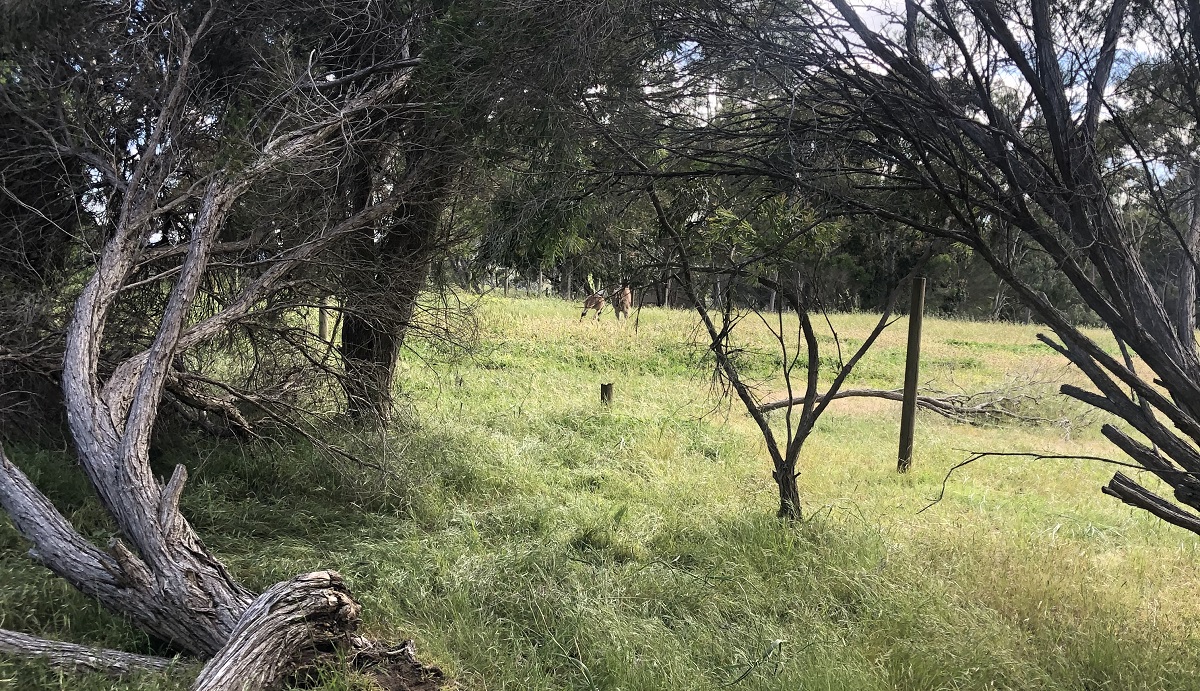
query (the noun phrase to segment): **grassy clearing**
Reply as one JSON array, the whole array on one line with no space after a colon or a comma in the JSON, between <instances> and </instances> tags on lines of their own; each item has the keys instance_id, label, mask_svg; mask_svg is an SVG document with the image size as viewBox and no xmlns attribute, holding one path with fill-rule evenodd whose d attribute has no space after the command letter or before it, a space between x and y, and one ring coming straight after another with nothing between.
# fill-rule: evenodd
<instances>
[{"instance_id":1,"label":"grassy clearing","mask_svg":"<svg viewBox=\"0 0 1200 691\"><path fill-rule=\"evenodd\" d=\"M773 518L776 500L764 450L747 417L717 400L702 370L703 348L688 344L693 322L685 312L644 309L637 329L611 321L578 324L576 308L560 301L486 299L480 306L485 328L476 356L429 371L417 352L400 364L418 425L360 449L403 473L403 482L383 481L351 468L334 469L301 447L233 449L182 435L164 444L164 465L187 462L193 478L183 509L238 575L258 588L305 570L335 567L364 603L369 632L384 638L415 637L424 656L442 665L467 689L1061 689L1200 689L1200 646L1195 635L1198 547L1194 538L1099 495L1112 470L1084 462L983 461L953 475L943 502L918 514L938 492L947 470L973 450L1035 450L1069 454L1111 455L1092 420L1067 403L1044 401L1040 412L1072 420L1064 426L975 428L921 414L914 471L901 478L894 473L898 403L839 400L822 421L802 460L806 520L790 527ZM1035 341L1035 327L928 320L923 379L944 389L976 390L1017 378L1071 378L1054 354ZM155 645L25 560L20 540L6 523L0 526L0 626L134 650L153 651ZM13 447L10 452L97 541L111 531L65 452ZM184 689L190 670L119 685L98 677L60 677L34 665L0 662L0 687ZM855 384L895 388L901 378L904 334L898 323L865 361ZM779 390L764 331L754 327L744 341L765 389ZM874 322L868 314L835 318L843 343L853 347ZM600 381L617 381L616 405L604 410L596 404ZM361 688L361 681L332 675L324 689Z\"/></svg>"}]
</instances>

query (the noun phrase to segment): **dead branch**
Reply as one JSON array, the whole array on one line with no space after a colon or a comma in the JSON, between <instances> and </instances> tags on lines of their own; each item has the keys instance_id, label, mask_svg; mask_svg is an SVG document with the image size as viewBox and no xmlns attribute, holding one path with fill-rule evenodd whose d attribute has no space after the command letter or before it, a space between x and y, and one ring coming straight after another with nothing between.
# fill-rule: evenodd
<instances>
[{"instance_id":1,"label":"dead branch","mask_svg":"<svg viewBox=\"0 0 1200 691\"><path fill-rule=\"evenodd\" d=\"M1036 396L1029 394L1009 395L999 391L971 393L935 395L918 395L917 404L920 408L931 411L956 422L967 424L996 424L1004 422L1040 424L1045 424L1053 422L1050 418L1019 413L1019 405L1039 400ZM899 402L903 400L902 390L862 389L849 389L837 392L833 395L818 394L817 402L847 398L877 398ZM786 398L761 404L757 409L763 413L803 404L804 398Z\"/></svg>"},{"instance_id":2,"label":"dead branch","mask_svg":"<svg viewBox=\"0 0 1200 691\"><path fill-rule=\"evenodd\" d=\"M114 676L123 677L138 671L162 671L170 669L176 663L175 659L134 654L115 650L91 647L46 639L0 628L0 653L17 657L41 659L57 669L73 672L80 671L103 672Z\"/></svg>"},{"instance_id":3,"label":"dead branch","mask_svg":"<svg viewBox=\"0 0 1200 691\"><path fill-rule=\"evenodd\" d=\"M1167 522L1194 532L1200 532L1200 517L1164 499L1148 490L1118 471L1106 486L1102 487L1102 492L1119 499L1127 504L1144 510ZM1136 470L1146 470L1144 463L1140 465L1099 456L1050 454L1035 452L972 452L969 457L951 467L943 478L938 496L916 513L922 513L941 502L945 496L948 483L954 472L979 460L990 458L1023 458L1033 460L1095 461L1108 465ZM1194 484L1197 473L1189 471L1160 469L1155 471L1158 475L1167 474L1173 476L1171 484L1187 483ZM1160 461L1164 466L1167 461Z\"/></svg>"}]
</instances>

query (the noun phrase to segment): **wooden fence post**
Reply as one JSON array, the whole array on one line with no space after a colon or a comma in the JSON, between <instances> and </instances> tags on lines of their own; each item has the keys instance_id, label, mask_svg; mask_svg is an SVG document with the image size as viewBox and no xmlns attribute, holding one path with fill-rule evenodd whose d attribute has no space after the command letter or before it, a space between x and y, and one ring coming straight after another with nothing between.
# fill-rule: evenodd
<instances>
[{"instance_id":1,"label":"wooden fence post","mask_svg":"<svg viewBox=\"0 0 1200 691\"><path fill-rule=\"evenodd\" d=\"M914 441L914 429L919 369L921 333L926 279L922 277L914 277L912 285L907 348L898 459L897 472L904 473L911 467Z\"/></svg>"},{"instance_id":2,"label":"wooden fence post","mask_svg":"<svg viewBox=\"0 0 1200 691\"><path fill-rule=\"evenodd\" d=\"M612 403L613 397L613 391L614 383L603 383L600 385L601 399L601 403L608 405Z\"/></svg>"},{"instance_id":3,"label":"wooden fence post","mask_svg":"<svg viewBox=\"0 0 1200 691\"><path fill-rule=\"evenodd\" d=\"M332 335L330 329L329 310L327 306L328 302L328 297L323 297L320 301L320 305L318 311L318 325L319 337L322 342L328 343L332 340Z\"/></svg>"}]
</instances>

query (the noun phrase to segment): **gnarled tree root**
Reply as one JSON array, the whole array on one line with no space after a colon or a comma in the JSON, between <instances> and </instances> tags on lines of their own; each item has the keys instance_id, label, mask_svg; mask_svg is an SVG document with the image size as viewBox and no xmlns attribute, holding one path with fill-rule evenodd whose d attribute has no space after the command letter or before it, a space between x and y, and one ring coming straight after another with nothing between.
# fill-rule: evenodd
<instances>
[{"instance_id":1,"label":"gnarled tree root","mask_svg":"<svg viewBox=\"0 0 1200 691\"><path fill-rule=\"evenodd\" d=\"M371 676L384 691L434 691L459 688L452 682L448 682L440 668L423 664L417 660L414 641L408 640L398 647L386 647L374 642L359 639L354 642L354 648L348 660L353 668L362 671Z\"/></svg>"}]
</instances>

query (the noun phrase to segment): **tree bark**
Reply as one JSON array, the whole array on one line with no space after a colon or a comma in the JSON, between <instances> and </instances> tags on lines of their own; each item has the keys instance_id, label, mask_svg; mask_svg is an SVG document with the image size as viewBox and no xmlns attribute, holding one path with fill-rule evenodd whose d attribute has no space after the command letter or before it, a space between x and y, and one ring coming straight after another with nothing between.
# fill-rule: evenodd
<instances>
[{"instance_id":1,"label":"tree bark","mask_svg":"<svg viewBox=\"0 0 1200 691\"><path fill-rule=\"evenodd\" d=\"M138 671L167 671L178 662L174 659L134 654L116 650L97 648L40 638L17 632L0 629L0 653L20 657L41 659L53 667L68 672L77 672L81 671L105 673L122 678Z\"/></svg>"},{"instance_id":2,"label":"tree bark","mask_svg":"<svg viewBox=\"0 0 1200 691\"><path fill-rule=\"evenodd\" d=\"M1196 349L1195 333L1196 323L1197 275L1196 266L1198 250L1200 250L1200 163L1194 163L1190 166L1189 175L1190 191L1187 204L1188 214L1180 251L1180 264L1178 282L1178 294L1174 308L1174 319L1177 331L1182 347L1192 352Z\"/></svg>"},{"instance_id":3,"label":"tree bark","mask_svg":"<svg viewBox=\"0 0 1200 691\"><path fill-rule=\"evenodd\" d=\"M192 687L193 691L241 691L248 688L276 688L299 667L305 667L327 653L350 650L352 642L351 636L360 621L360 606L350 595L341 576L330 570L301 575L273 586L253 601L230 636L226 644L204 667Z\"/></svg>"},{"instance_id":4,"label":"tree bark","mask_svg":"<svg viewBox=\"0 0 1200 691\"><path fill-rule=\"evenodd\" d=\"M448 149L439 132L418 132L425 141L408 163L402 184L408 189L404 201L395 212L390 227L376 240L374 228L358 240L358 265L347 279L343 303L348 307L343 315L342 350L345 372L344 386L348 413L352 419L385 423L393 414L395 363L413 321L420 291L424 288L434 256L439 248L440 218L455 178L456 154ZM371 183L365 163L358 174L355 207L369 203Z\"/></svg>"},{"instance_id":5,"label":"tree bark","mask_svg":"<svg viewBox=\"0 0 1200 691\"><path fill-rule=\"evenodd\" d=\"M795 521L802 517L802 508L794 462L785 462L778 465L773 473L779 491L780 505L777 513L777 517Z\"/></svg>"},{"instance_id":6,"label":"tree bark","mask_svg":"<svg viewBox=\"0 0 1200 691\"><path fill-rule=\"evenodd\" d=\"M217 178L211 184L193 228L189 250L167 304L157 336L145 356L125 361L102 386L96 371L105 319L115 296L132 267L140 229L130 226L130 214L123 219L116 236L106 247L96 271L76 303L74 319L68 329L63 378L69 425L83 469L136 554L118 540L110 545L117 587L105 604L133 618L148 631L195 654L208 655L218 651L251 599L251 593L233 579L218 560L209 553L177 507L187 473L183 465L177 466L170 480L162 486L152 473L148 459L150 434L173 356L184 329L186 317L199 285L217 229L237 190Z\"/></svg>"},{"instance_id":7,"label":"tree bark","mask_svg":"<svg viewBox=\"0 0 1200 691\"><path fill-rule=\"evenodd\" d=\"M437 221L434 216L426 226L405 224L412 232L403 232L404 225L395 228L403 239L417 245L406 250L387 248L381 250L391 254L386 263L387 268L375 276L368 294L376 296L376 305L363 305L363 293L351 300L360 310L344 312L342 335L342 350L345 372L344 384L349 414L353 419L386 422L393 414L396 361L413 321L419 296L428 276Z\"/></svg>"}]
</instances>

